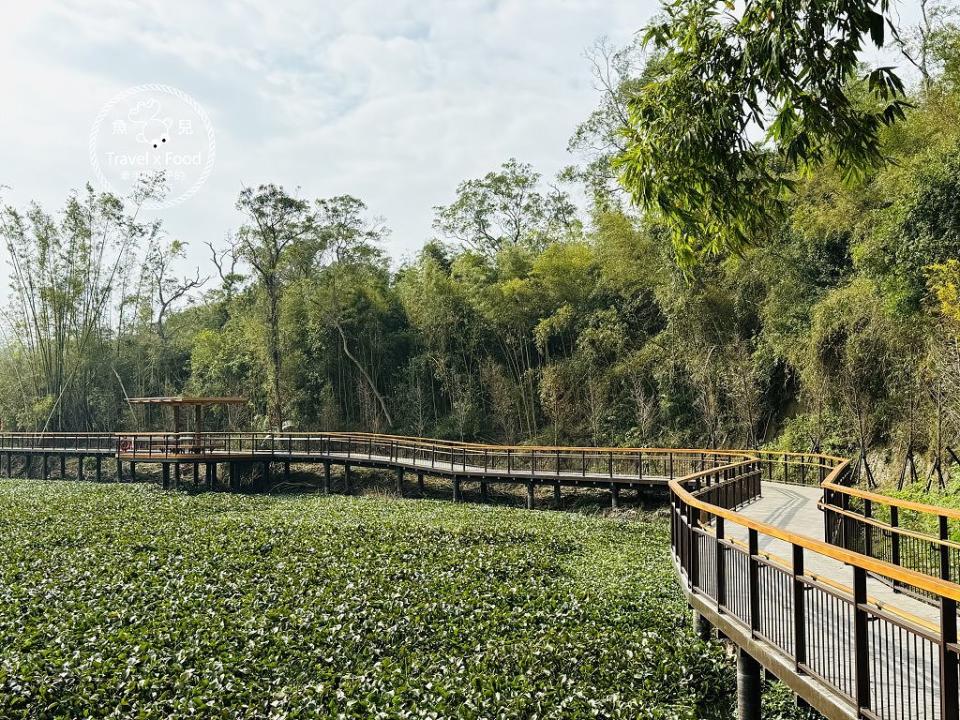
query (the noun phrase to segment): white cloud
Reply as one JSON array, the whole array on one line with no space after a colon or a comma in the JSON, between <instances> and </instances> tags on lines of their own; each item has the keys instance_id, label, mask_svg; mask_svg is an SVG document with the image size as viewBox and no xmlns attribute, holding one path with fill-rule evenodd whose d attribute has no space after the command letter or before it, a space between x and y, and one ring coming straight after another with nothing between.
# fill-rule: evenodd
<instances>
[{"instance_id":1,"label":"white cloud","mask_svg":"<svg viewBox=\"0 0 960 720\"><path fill-rule=\"evenodd\" d=\"M217 165L205 188L185 204L161 213L168 231L190 243L197 263L205 240L216 241L239 222L233 204L242 183L274 182L301 187L309 197L351 193L365 200L373 213L384 216L393 230L388 249L396 257L414 252L431 234L432 207L449 201L458 182L493 169L510 156L532 163L548 177L570 161L564 146L575 125L590 112L596 100L583 50L603 34L623 43L651 17L657 0L387 0L206 3L186 0L62 0L58 2L6 3L0 13L0 91L5 101L0 120L0 183L12 186L4 198L20 205L33 197L54 208L70 190L93 178L86 151L90 125L102 106L119 91L140 83L161 82L183 89L204 105L217 131Z\"/></svg>"}]
</instances>

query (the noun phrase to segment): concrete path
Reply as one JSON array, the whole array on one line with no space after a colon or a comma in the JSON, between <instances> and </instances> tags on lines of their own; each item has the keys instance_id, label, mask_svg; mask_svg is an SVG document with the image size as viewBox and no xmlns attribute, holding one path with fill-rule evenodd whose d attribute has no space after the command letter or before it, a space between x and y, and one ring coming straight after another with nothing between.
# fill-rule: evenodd
<instances>
[{"instance_id":1,"label":"concrete path","mask_svg":"<svg viewBox=\"0 0 960 720\"><path fill-rule=\"evenodd\" d=\"M824 519L817 505L823 494L819 488L763 482L761 497L738 511L745 516L819 540L824 540ZM936 607L893 591L888 585L871 578L868 582L868 595L879 607L904 615L906 619L914 618L935 627L939 625L939 611ZM825 578L850 590L853 582L852 569L840 562L807 551L804 558L806 573ZM758 542L759 549L780 559L787 567L791 566L792 548L785 542L760 535ZM747 535L746 529L727 522L726 535L746 542Z\"/></svg>"}]
</instances>

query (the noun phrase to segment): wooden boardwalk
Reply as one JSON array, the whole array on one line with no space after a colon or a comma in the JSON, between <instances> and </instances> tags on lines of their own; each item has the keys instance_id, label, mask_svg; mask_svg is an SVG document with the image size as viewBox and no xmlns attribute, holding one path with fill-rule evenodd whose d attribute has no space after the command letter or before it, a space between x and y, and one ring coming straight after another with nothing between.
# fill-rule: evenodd
<instances>
[{"instance_id":1,"label":"wooden boardwalk","mask_svg":"<svg viewBox=\"0 0 960 720\"><path fill-rule=\"evenodd\" d=\"M289 480L292 465L321 472L323 490L331 490L331 466L343 467L344 485L349 490L353 468L361 467L381 469L396 473L397 490L402 491L405 473L414 474L421 489L425 475L449 481L453 500L460 500L464 485L476 483L484 496L491 484L506 484L526 486L528 506L533 506L537 486L551 486L557 500L562 487L585 487L609 491L611 505L618 505L620 491L659 487L665 490L670 479L735 459L741 453L698 450L493 446L359 433L236 433L172 434L156 433L105 435L32 435L0 434L4 473L11 476L14 457L22 460L23 469L43 477L64 475L66 458L77 458L79 469L94 462L96 480L104 479L103 464L106 459L116 464L110 471L117 480L136 476L138 465L160 465L165 488L177 487L183 468L192 469L193 480L214 489L222 486L220 479L225 476L228 489L238 490L255 474L268 479L279 470Z\"/></svg>"},{"instance_id":2,"label":"wooden boardwalk","mask_svg":"<svg viewBox=\"0 0 960 720\"><path fill-rule=\"evenodd\" d=\"M942 579L955 575L948 533L952 510L912 504L910 510L940 516L941 538L898 526L896 508L903 502L850 487L849 462L837 458L821 483L810 486L760 481L769 474L763 452L757 458L672 481L672 548L689 600L697 612L702 633L712 626L738 646L741 718L759 718L759 682L750 681L762 666L785 682L805 701L830 718L956 720L960 709L960 648L957 641L959 585ZM938 558L935 574L922 572L934 566L917 561L931 555ZM904 554L909 541L924 551ZM798 456L794 463L817 461L815 456ZM895 511L878 515L879 504L893 507ZM862 554L847 549L855 545L869 552Z\"/></svg>"}]
</instances>

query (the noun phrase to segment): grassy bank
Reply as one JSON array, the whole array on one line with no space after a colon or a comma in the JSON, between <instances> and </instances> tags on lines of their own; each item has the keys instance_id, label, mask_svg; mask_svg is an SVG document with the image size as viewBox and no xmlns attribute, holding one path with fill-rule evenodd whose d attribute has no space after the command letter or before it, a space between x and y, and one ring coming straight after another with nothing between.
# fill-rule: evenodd
<instances>
[{"instance_id":1,"label":"grassy bank","mask_svg":"<svg viewBox=\"0 0 960 720\"><path fill-rule=\"evenodd\" d=\"M386 498L264 497L165 493L147 486L0 480L0 717L233 717L691 718L730 718L735 679L720 646L696 641L669 563L665 520L649 516L631 520Z\"/></svg>"}]
</instances>

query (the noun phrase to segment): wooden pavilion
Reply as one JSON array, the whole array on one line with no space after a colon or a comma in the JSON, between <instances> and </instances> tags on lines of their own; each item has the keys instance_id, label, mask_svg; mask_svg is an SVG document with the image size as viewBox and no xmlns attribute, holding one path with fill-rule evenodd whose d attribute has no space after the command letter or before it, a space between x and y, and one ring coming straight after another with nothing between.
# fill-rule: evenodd
<instances>
[{"instance_id":1,"label":"wooden pavilion","mask_svg":"<svg viewBox=\"0 0 960 720\"><path fill-rule=\"evenodd\" d=\"M182 418L182 412L184 408L193 409L193 432L199 444L204 431L204 420L205 408L213 406L241 406L247 404L247 398L240 396L213 396L209 397L180 395L176 396L139 397L127 399L130 404L151 407L172 408L173 426L172 431L177 434L183 431Z\"/></svg>"}]
</instances>

